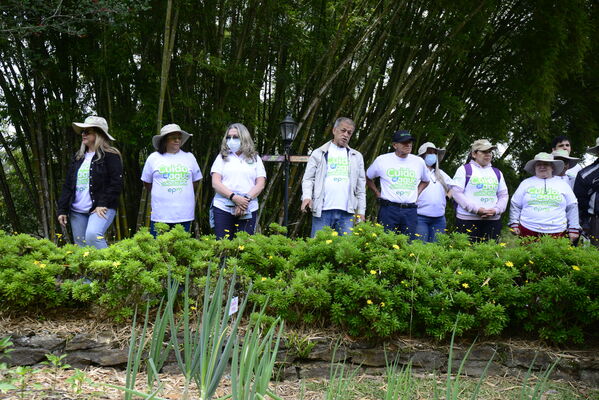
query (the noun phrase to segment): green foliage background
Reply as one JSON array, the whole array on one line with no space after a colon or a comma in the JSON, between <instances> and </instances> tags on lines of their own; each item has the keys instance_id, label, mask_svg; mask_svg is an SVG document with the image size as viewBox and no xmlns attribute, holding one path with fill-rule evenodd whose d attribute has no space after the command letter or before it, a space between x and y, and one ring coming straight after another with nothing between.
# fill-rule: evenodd
<instances>
[{"instance_id":1,"label":"green foliage background","mask_svg":"<svg viewBox=\"0 0 599 400\"><path fill-rule=\"evenodd\" d=\"M59 307L76 308L96 308L99 312L122 320L131 317L135 308L149 301L156 306L165 294L168 273L183 283L186 272L190 272L192 297L200 303L208 269L216 273L223 259L227 275L237 271L240 293L253 281L249 302L261 307L269 298L267 314L284 318L290 325L316 328L334 326L352 336L378 339L404 334L442 339L449 337L459 313L458 335L496 336L504 334L536 337L554 343L578 343L597 338L596 326L599 321L599 272L596 267L598 249L573 247L564 239L543 238L539 242L472 244L461 234L442 235L438 244L408 243L405 236L385 233L380 226L363 223L358 226L350 237L341 237L331 230L320 231L314 239L292 239L276 233L281 227L272 226L272 235L241 235L233 240L216 241L212 235L194 239L179 227L154 238L145 230L104 250L71 246L57 247L49 241L36 239L24 234L12 235L0 231L0 302L6 312L41 312Z\"/></svg>"}]
</instances>

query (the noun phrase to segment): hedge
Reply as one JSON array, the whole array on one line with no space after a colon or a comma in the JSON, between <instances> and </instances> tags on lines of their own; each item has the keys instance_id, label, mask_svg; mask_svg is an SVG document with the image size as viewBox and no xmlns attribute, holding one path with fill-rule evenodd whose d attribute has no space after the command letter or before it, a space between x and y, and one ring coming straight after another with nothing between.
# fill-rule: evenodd
<instances>
[{"instance_id":1,"label":"hedge","mask_svg":"<svg viewBox=\"0 0 599 400\"><path fill-rule=\"evenodd\" d=\"M354 229L353 235L342 237L328 229L319 232L314 239L291 239L281 234L281 227L273 226L270 235L240 235L233 240L216 241L213 235L194 239L180 228L163 233L155 240L144 228L132 238L120 241L105 249L81 248L68 244L58 247L50 241L19 234L11 235L0 231L0 302L4 310L11 312L39 312L58 307L99 307L118 321L130 318L136 307L147 303L158 304L165 293L167 274L182 282L188 270L192 279L192 292L200 302L208 267L215 271L223 266L228 274L238 273L240 291L244 291L251 280L255 283L249 301L259 307L269 298L267 313L281 316L290 324L319 328L333 326L353 336L380 339L402 334L443 339L451 333L457 314L461 314L456 334L494 336L503 334L532 336L554 343L579 343L596 338L599 319L599 251L591 247L572 247L566 239L543 238L532 242L471 244L464 234L441 235L438 244L409 243L405 236L385 232L379 224L363 223Z\"/></svg>"}]
</instances>

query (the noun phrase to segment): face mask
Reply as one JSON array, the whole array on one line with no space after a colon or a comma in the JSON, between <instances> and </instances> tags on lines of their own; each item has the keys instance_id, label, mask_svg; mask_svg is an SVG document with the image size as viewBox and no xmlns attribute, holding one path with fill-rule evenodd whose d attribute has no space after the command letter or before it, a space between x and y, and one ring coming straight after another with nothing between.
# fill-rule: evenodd
<instances>
[{"instance_id":1,"label":"face mask","mask_svg":"<svg viewBox=\"0 0 599 400\"><path fill-rule=\"evenodd\" d=\"M231 151L235 153L239 150L241 146L241 142L239 138L231 138L226 141L228 147Z\"/></svg>"},{"instance_id":2,"label":"face mask","mask_svg":"<svg viewBox=\"0 0 599 400\"><path fill-rule=\"evenodd\" d=\"M437 160L437 155L435 154L427 154L425 157L424 162L425 160L426 165L430 167L436 164Z\"/></svg>"}]
</instances>

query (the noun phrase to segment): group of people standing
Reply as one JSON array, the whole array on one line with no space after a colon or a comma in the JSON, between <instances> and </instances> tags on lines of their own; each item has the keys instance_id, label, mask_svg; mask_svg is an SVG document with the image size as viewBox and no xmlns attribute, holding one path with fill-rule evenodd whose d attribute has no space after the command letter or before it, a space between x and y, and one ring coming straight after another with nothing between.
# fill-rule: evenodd
<instances>
[{"instance_id":1,"label":"group of people standing","mask_svg":"<svg viewBox=\"0 0 599 400\"><path fill-rule=\"evenodd\" d=\"M459 167L452 179L438 167L446 152L429 141L420 146L416 155L412 154L414 138L409 131L401 130L394 132L391 139L392 152L378 156L365 171L362 155L347 145L356 127L350 118L338 118L333 127L332 140L312 152L303 178L302 211L311 211L313 217L312 236L324 226L329 226L342 235L351 233L352 225L364 218L366 203L366 185L372 190L379 204L378 220L386 229L408 235L411 240L418 239L428 242L436 241L436 235L446 231L446 207L449 197L453 199L456 210L456 230L469 236L472 241L497 240L502 229L501 216L508 207L509 193L502 171L492 165L493 155L497 147L483 138L472 143L467 162ZM579 159L570 156L570 141L564 137L557 137L553 144L552 153L538 153L524 168L532 176L521 183L511 200L509 224L513 233L522 236L548 235L569 237L574 243L578 238L582 228L596 244L599 236L599 160L583 170L578 163ZM599 138L596 145L587 150L589 154L599 155Z\"/></svg>"},{"instance_id":2,"label":"group of people standing","mask_svg":"<svg viewBox=\"0 0 599 400\"><path fill-rule=\"evenodd\" d=\"M58 205L58 221L64 228L70 218L74 242L79 246L108 247L104 235L114 219L122 187L122 163L120 153L110 143L115 140L108 132L108 126L104 117L90 116L82 123L73 123L73 128L82 138L81 147L74 157L69 167ZM257 198L264 188L266 176L264 165L256 151L248 129L242 124L236 123L228 127L222 140L219 152L211 168L211 178L215 194L210 208L211 224L218 238L232 238L239 230L254 234L258 207ZM182 129L176 123L163 126L160 133L152 138L152 145L156 151L150 154L145 163L141 177L142 182L151 195L150 233L156 237L155 223L164 223L171 227L180 224L186 231L190 230L194 216L198 184L203 176L197 161L192 153L186 152L180 149L192 135Z\"/></svg>"},{"instance_id":3,"label":"group of people standing","mask_svg":"<svg viewBox=\"0 0 599 400\"><path fill-rule=\"evenodd\" d=\"M302 211L312 213L312 236L327 225L342 235L351 233L353 225L365 219L367 185L374 193L379 203L378 221L387 229L429 242L436 241L436 235L446 231L445 211L448 197L456 203L456 230L468 234L473 241L496 240L501 230L501 214L507 209L508 191L503 174L491 164L495 146L485 139L473 142L467 163L459 167L452 179L438 167L446 152L429 141L420 146L417 155L411 154L415 139L408 130L393 132L391 143L394 151L380 156L366 169L361 153L348 146L355 129L355 122L343 116L335 121L332 131L332 139L311 153L302 181ZM553 153L540 153L526 164L525 170L534 176L522 182L511 201L510 226L514 233L524 236L548 234L576 239L580 231L579 214L585 230L597 237L599 206L599 161L584 169L578 168L577 159L569 156L570 142L565 138L554 144ZM70 164L58 205L58 219L63 228L70 220L74 242L80 246L108 247L104 235L115 217L122 188L122 161L104 118L91 115L83 123L73 122L73 128L82 138L81 146ZM239 231L254 233L258 207L257 198L265 187L266 171L248 130L243 124L235 123L226 128L218 154L210 170L212 184L215 194L210 207L210 223L218 239L231 238ZM155 224L159 222L172 226L179 224L188 232L193 221L198 183L203 177L195 156L180 149L192 135L175 124L167 124L151 139L155 150L146 160L140 179L151 194L150 232L156 237ZM599 138L596 146L587 150L592 154L599 154Z\"/></svg>"}]
</instances>

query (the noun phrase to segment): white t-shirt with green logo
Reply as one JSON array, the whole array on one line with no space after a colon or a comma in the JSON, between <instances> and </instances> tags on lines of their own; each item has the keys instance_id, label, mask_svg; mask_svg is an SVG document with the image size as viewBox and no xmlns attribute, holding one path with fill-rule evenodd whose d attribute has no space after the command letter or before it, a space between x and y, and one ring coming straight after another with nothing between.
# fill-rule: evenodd
<instances>
[{"instance_id":1,"label":"white t-shirt with green logo","mask_svg":"<svg viewBox=\"0 0 599 400\"><path fill-rule=\"evenodd\" d=\"M366 172L367 177L370 179L380 178L381 192L381 198L390 201L398 203L416 203L418 196L418 186L421 182L429 182L429 177L428 170L423 159L411 154L404 158L399 157L394 152L378 156Z\"/></svg>"},{"instance_id":2,"label":"white t-shirt with green logo","mask_svg":"<svg viewBox=\"0 0 599 400\"><path fill-rule=\"evenodd\" d=\"M202 179L202 174L193 154L181 150L175 154L167 153L161 154L157 152L152 153L147 159L142 172L141 181L152 184L151 199L152 212L151 220L156 222L171 223L176 223L190 221L194 219L195 200L193 183Z\"/></svg>"},{"instance_id":3,"label":"white t-shirt with green logo","mask_svg":"<svg viewBox=\"0 0 599 400\"><path fill-rule=\"evenodd\" d=\"M467 186L464 188L466 177L466 171L463 165L457 169L453 179L453 185L463 189L464 196L473 204L474 209L485 208L494 208L498 202L498 193L504 191L507 193L507 187L502 173L501 172L499 181L494 169L489 165L485 167L481 167L474 162L471 162L472 168L472 174ZM470 216L476 216L476 213L471 213L458 204L457 211L457 217L462 218L469 219Z\"/></svg>"},{"instance_id":4,"label":"white t-shirt with green logo","mask_svg":"<svg viewBox=\"0 0 599 400\"><path fill-rule=\"evenodd\" d=\"M556 233L563 232L568 228L578 228L577 200L567 181L557 177L545 179L531 177L522 181L511 200L510 224L519 223L526 228L535 232L548 233ZM567 209L577 215L568 216Z\"/></svg>"},{"instance_id":5,"label":"white t-shirt with green logo","mask_svg":"<svg viewBox=\"0 0 599 400\"><path fill-rule=\"evenodd\" d=\"M92 206L92 200L89 191L90 171L91 161L96 152L86 152L85 157L77 173L77 178L75 192L75 199L71 206L72 210L79 213L89 213Z\"/></svg>"},{"instance_id":6,"label":"white t-shirt with green logo","mask_svg":"<svg viewBox=\"0 0 599 400\"><path fill-rule=\"evenodd\" d=\"M327 162L327 170L325 178L324 191L324 199L323 210L341 210L348 211L348 204L350 188L350 183L349 176L350 170L348 153L348 149L344 147L340 147L331 142L328 149Z\"/></svg>"}]
</instances>

